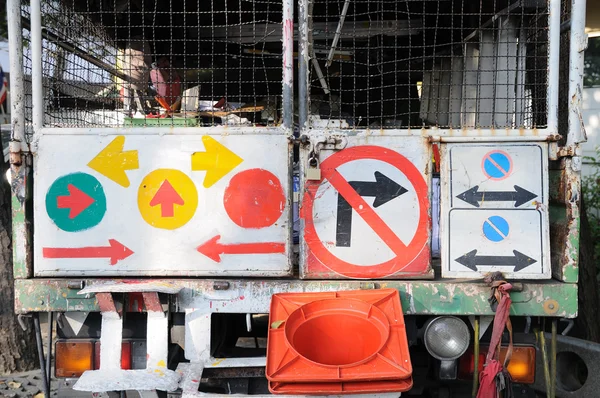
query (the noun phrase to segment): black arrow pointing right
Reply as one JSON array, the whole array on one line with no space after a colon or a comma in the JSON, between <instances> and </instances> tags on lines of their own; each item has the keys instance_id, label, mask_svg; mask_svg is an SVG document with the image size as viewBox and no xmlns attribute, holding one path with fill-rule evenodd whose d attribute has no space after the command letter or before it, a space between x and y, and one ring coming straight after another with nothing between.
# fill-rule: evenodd
<instances>
[{"instance_id":1,"label":"black arrow pointing right","mask_svg":"<svg viewBox=\"0 0 600 398\"><path fill-rule=\"evenodd\" d=\"M474 271L478 271L478 266L514 266L513 272L517 272L537 262L537 261L524 254L513 249L513 256L477 256L477 250L473 250L458 258L455 261Z\"/></svg>"},{"instance_id":2,"label":"black arrow pointing right","mask_svg":"<svg viewBox=\"0 0 600 398\"><path fill-rule=\"evenodd\" d=\"M489 191L479 192L479 186L475 186L464 192L456 196L458 198L476 207L480 207L480 202L489 201L495 202L502 201L514 201L514 207L518 207L537 197L537 195L516 185L514 187L515 191Z\"/></svg>"}]
</instances>

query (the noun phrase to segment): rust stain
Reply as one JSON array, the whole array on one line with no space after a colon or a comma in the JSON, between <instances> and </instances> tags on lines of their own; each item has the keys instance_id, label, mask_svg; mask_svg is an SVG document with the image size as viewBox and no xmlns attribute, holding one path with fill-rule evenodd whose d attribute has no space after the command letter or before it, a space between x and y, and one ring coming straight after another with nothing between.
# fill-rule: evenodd
<instances>
[{"instance_id":1,"label":"rust stain","mask_svg":"<svg viewBox=\"0 0 600 398\"><path fill-rule=\"evenodd\" d=\"M559 302L553 299L549 299L545 301L544 300L543 306L545 313L549 315L555 315L559 310L560 307Z\"/></svg>"}]
</instances>

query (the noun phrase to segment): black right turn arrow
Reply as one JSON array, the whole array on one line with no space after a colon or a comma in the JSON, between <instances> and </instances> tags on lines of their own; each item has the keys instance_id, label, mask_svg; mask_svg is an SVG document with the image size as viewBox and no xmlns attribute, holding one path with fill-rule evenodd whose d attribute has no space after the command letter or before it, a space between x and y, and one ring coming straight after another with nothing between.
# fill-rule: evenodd
<instances>
[{"instance_id":1,"label":"black right turn arrow","mask_svg":"<svg viewBox=\"0 0 600 398\"><path fill-rule=\"evenodd\" d=\"M373 207L376 208L386 203L407 192L405 188L378 171L374 171L375 181L350 181L349 183L354 190L361 196L366 197L374 197ZM342 196L338 194L337 215L336 242L336 247L350 247L351 240L352 218L352 208L348 202Z\"/></svg>"},{"instance_id":2,"label":"black right turn arrow","mask_svg":"<svg viewBox=\"0 0 600 398\"><path fill-rule=\"evenodd\" d=\"M478 271L477 266L514 266L514 273L526 268L537 261L524 254L513 249L513 256L477 256L477 250L473 250L458 258L455 261L474 271Z\"/></svg>"},{"instance_id":3,"label":"black right turn arrow","mask_svg":"<svg viewBox=\"0 0 600 398\"><path fill-rule=\"evenodd\" d=\"M458 198L476 207L480 207L480 202L489 201L493 202L504 201L514 201L514 207L518 207L537 197L537 195L516 185L514 187L515 191L489 191L479 192L479 186L475 186L464 192L456 196Z\"/></svg>"}]
</instances>

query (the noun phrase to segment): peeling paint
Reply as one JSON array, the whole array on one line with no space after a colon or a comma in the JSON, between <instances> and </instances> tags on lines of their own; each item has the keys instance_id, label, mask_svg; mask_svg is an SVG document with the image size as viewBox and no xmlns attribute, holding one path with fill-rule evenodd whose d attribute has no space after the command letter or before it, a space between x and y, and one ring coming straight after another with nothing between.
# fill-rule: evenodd
<instances>
[{"instance_id":1,"label":"peeling paint","mask_svg":"<svg viewBox=\"0 0 600 398\"><path fill-rule=\"evenodd\" d=\"M342 280L338 281L276 280L261 281L257 280L228 280L231 289L224 291L214 290L216 280L202 280L170 279L166 281L182 288L170 301L170 310L176 312L200 311L205 322L210 322L210 314L215 312L238 313L268 313L272 294L282 292L309 292L369 289L375 286L399 289L405 314L418 315L430 314L463 315L494 315L487 301L490 293L489 288L485 283L473 281L402 281L396 280L374 281L356 281ZM101 309L93 296L86 298L64 298L63 293L69 295L68 280L46 279L16 280L15 285L15 308L17 313L55 311L84 311L97 312ZM513 304L510 314L522 316L548 316L543 304L549 297L559 302L559 311L554 315L573 319L577 314L577 284L548 281L524 283L523 291L511 293ZM98 280L85 280L86 285L96 284ZM223 307L214 305L214 300L226 305Z\"/></svg>"},{"instance_id":2,"label":"peeling paint","mask_svg":"<svg viewBox=\"0 0 600 398\"><path fill-rule=\"evenodd\" d=\"M13 258L13 274L15 279L26 278L30 277L32 273L31 248L31 242L26 204L30 182L28 179L29 167L25 165L17 166L12 165L11 170L12 210L12 236Z\"/></svg>"}]
</instances>

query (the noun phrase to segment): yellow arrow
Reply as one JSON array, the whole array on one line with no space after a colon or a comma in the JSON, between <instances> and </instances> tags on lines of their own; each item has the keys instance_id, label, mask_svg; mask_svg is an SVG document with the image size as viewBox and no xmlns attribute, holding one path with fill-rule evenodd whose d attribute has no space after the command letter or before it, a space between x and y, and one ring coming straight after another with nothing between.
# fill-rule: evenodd
<instances>
[{"instance_id":1,"label":"yellow arrow","mask_svg":"<svg viewBox=\"0 0 600 398\"><path fill-rule=\"evenodd\" d=\"M93 159L88 164L88 166L111 180L124 187L129 187L130 182L125 170L139 169L138 150L123 151L125 140L125 136L118 136L110 143Z\"/></svg>"},{"instance_id":2,"label":"yellow arrow","mask_svg":"<svg viewBox=\"0 0 600 398\"><path fill-rule=\"evenodd\" d=\"M203 183L204 188L209 188L230 172L241 163L243 159L210 136L203 136L202 140L206 150L205 152L197 152L192 154L192 171L207 171Z\"/></svg>"}]
</instances>

